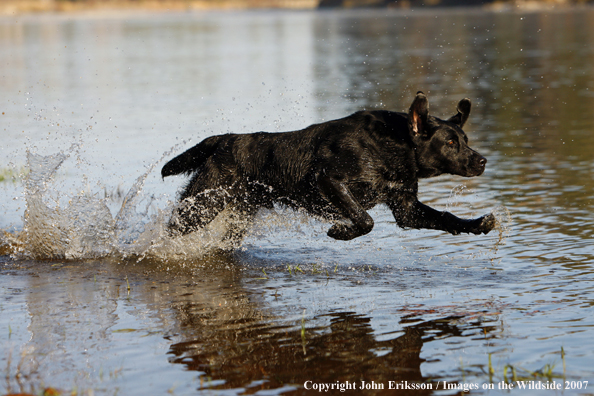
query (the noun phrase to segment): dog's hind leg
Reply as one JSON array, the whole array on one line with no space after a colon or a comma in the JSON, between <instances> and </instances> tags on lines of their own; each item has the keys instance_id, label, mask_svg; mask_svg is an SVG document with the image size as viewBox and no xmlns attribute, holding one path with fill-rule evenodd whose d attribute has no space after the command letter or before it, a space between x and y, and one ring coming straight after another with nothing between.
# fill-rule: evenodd
<instances>
[{"instance_id":1,"label":"dog's hind leg","mask_svg":"<svg viewBox=\"0 0 594 396\"><path fill-rule=\"evenodd\" d=\"M240 246L249 228L252 224L254 218L258 211L259 207L254 205L246 204L240 204L236 205L229 205L227 208L228 211L226 220L228 229L226 230L222 240L231 244L231 248L235 248Z\"/></svg>"},{"instance_id":2,"label":"dog's hind leg","mask_svg":"<svg viewBox=\"0 0 594 396\"><path fill-rule=\"evenodd\" d=\"M350 240L370 232L374 225L373 219L357 201L352 194L346 185L327 176L318 178L320 188L325 197L336 207L343 216L352 222L351 225L339 223L333 225L328 232L328 236L338 240Z\"/></svg>"},{"instance_id":3,"label":"dog's hind leg","mask_svg":"<svg viewBox=\"0 0 594 396\"><path fill-rule=\"evenodd\" d=\"M169 230L172 235L184 235L195 231L207 225L227 206L228 194L224 189L214 189L216 190L205 191L197 195L184 198L174 210L173 214L168 224Z\"/></svg>"},{"instance_id":4,"label":"dog's hind leg","mask_svg":"<svg viewBox=\"0 0 594 396\"><path fill-rule=\"evenodd\" d=\"M253 220L260 208L273 208L273 203L268 194L269 190L265 185L258 183L249 183L247 184L240 184L236 185L231 194L233 197L233 202L229 203L226 210L226 215L228 227L223 238L224 241L229 241L233 247L239 247L251 225L253 224Z\"/></svg>"}]
</instances>

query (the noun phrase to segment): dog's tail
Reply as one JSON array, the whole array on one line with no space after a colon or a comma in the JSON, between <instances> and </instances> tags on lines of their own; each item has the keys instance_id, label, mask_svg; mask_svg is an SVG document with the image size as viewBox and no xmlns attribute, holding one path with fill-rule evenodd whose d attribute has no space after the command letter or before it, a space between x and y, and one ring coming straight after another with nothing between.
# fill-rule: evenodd
<instances>
[{"instance_id":1,"label":"dog's tail","mask_svg":"<svg viewBox=\"0 0 594 396\"><path fill-rule=\"evenodd\" d=\"M208 138L174 158L165 164L160 172L163 178L173 175L177 175L183 173L189 175L198 169L215 151L219 145L220 140L220 136L213 136Z\"/></svg>"}]
</instances>

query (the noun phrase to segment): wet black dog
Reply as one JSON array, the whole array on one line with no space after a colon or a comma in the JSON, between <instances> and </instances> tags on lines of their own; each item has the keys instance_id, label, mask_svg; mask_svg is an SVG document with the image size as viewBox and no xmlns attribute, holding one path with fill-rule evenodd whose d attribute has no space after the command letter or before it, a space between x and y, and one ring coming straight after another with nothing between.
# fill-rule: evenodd
<instances>
[{"instance_id":1,"label":"wet black dog","mask_svg":"<svg viewBox=\"0 0 594 396\"><path fill-rule=\"evenodd\" d=\"M486 234L494 228L496 221L492 214L475 219L461 219L448 212L440 212L417 201L418 179L448 174L470 177L481 175L485 169L486 159L467 145L468 139L462 128L469 116L471 104L467 98L459 101L456 114L447 121L428 115L428 101L424 93L418 92L407 114L387 111L360 111L345 118L314 125L299 131L280 133L229 134L210 137L168 162L162 169L162 177L184 173L193 176L181 194L180 202L168 226L173 234L187 234L209 223L227 206L238 219L251 220L260 207L271 208L275 202L333 221L327 236L340 240L350 240L370 232L375 224L367 211L380 203L387 204L399 226L442 230L454 234L465 233ZM228 238L242 238L240 228L229 231Z\"/></svg>"}]
</instances>

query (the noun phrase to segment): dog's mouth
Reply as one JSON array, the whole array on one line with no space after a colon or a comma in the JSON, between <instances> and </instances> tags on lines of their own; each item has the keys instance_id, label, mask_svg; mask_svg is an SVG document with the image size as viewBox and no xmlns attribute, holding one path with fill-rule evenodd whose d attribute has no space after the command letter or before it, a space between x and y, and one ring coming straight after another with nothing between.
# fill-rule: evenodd
<instances>
[{"instance_id":1,"label":"dog's mouth","mask_svg":"<svg viewBox=\"0 0 594 396\"><path fill-rule=\"evenodd\" d=\"M483 174L485 169L483 168L481 169L479 169L474 172L468 176L473 177L479 176Z\"/></svg>"}]
</instances>

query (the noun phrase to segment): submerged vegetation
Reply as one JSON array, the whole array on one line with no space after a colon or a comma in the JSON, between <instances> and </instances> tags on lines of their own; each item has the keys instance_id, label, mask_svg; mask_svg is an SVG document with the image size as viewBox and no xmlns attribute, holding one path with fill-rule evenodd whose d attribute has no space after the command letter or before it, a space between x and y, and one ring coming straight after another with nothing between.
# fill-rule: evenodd
<instances>
[{"instance_id":1,"label":"submerged vegetation","mask_svg":"<svg viewBox=\"0 0 594 396\"><path fill-rule=\"evenodd\" d=\"M488 354L488 373L490 383L502 381L507 384L520 382L535 381L546 381L551 382L557 379L561 379L565 380L566 376L566 371L565 352L563 347L561 347L560 352L563 370L560 374L556 369L557 365L555 362L544 364L539 370L532 370L524 368L518 365L505 364L502 370L502 374L500 378L498 378L497 371L493 366L492 361L492 354Z\"/></svg>"}]
</instances>

